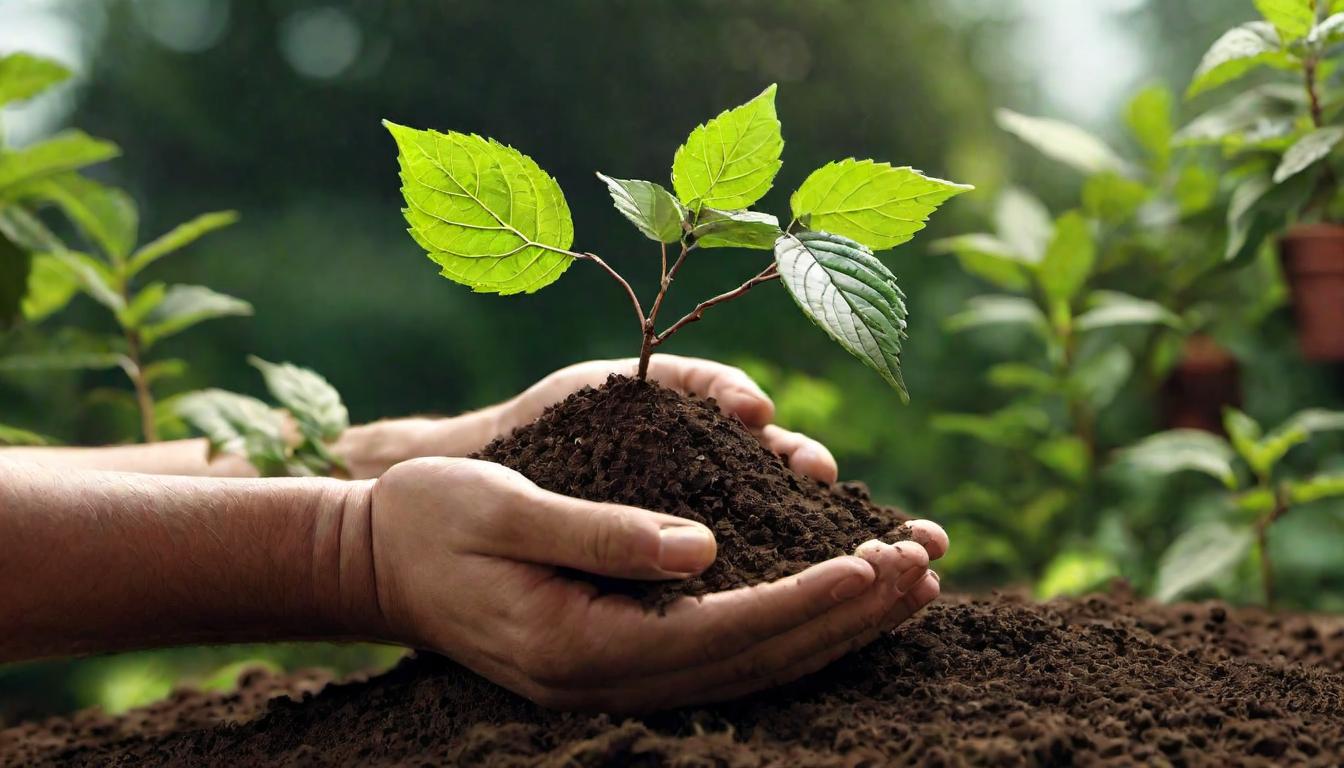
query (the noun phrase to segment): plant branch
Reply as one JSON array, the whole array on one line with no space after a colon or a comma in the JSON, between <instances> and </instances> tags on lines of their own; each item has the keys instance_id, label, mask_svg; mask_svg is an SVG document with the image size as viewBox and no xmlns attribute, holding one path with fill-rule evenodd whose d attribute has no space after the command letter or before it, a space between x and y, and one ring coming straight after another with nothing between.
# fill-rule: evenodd
<instances>
[{"instance_id":1,"label":"plant branch","mask_svg":"<svg viewBox=\"0 0 1344 768\"><path fill-rule=\"evenodd\" d=\"M692 310L663 332L653 338L653 347L660 345L676 332L686 325L700 320L707 309L711 307L741 296L757 285L780 277L773 262L772 262L768 267L736 288L700 303Z\"/></svg>"},{"instance_id":2,"label":"plant branch","mask_svg":"<svg viewBox=\"0 0 1344 768\"><path fill-rule=\"evenodd\" d=\"M657 343L655 331L655 325L658 314L672 282L680 269L692 247L683 240L681 244L681 252L669 271L667 264L666 243L661 243L662 265L659 290L648 315L644 320L642 342L636 378L643 380L647 377L648 368L652 352Z\"/></svg>"},{"instance_id":3,"label":"plant branch","mask_svg":"<svg viewBox=\"0 0 1344 768\"><path fill-rule=\"evenodd\" d=\"M636 313L639 325L642 329L646 321L645 315L641 304L634 290L624 278L602 259L595 254L586 252L582 253L569 252L570 255L577 259L592 261L610 275L623 288L631 302Z\"/></svg>"},{"instance_id":4,"label":"plant branch","mask_svg":"<svg viewBox=\"0 0 1344 768\"><path fill-rule=\"evenodd\" d=\"M127 357L129 363L124 369L131 381L135 391L138 409L140 413L142 434L144 442L149 443L159 442L156 418L156 408L152 393L143 371L143 348L138 330L126 328L124 333L128 349Z\"/></svg>"},{"instance_id":5,"label":"plant branch","mask_svg":"<svg viewBox=\"0 0 1344 768\"><path fill-rule=\"evenodd\" d=\"M1321 102L1317 77L1318 73L1319 59L1315 54L1308 54L1303 61L1304 84L1308 98L1310 116L1314 128L1319 129L1324 125L1323 108ZM1328 206L1329 199L1338 182L1333 170L1327 162L1323 162L1313 198L1307 205L1307 210L1318 206L1324 215Z\"/></svg>"}]
</instances>

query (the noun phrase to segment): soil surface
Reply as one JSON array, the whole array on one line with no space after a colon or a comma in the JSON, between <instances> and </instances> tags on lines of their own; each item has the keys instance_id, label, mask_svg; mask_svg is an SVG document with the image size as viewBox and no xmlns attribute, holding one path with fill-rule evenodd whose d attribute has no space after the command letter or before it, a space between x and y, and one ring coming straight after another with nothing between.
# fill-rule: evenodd
<instances>
[{"instance_id":1,"label":"soil surface","mask_svg":"<svg viewBox=\"0 0 1344 768\"><path fill-rule=\"evenodd\" d=\"M713 529L719 547L716 563L699 576L678 583L595 579L605 590L632 595L651 607L661 607L682 595L701 595L782 578L829 558L851 553L857 545L875 538L891 541L909 538L901 524L908 518L895 509L874 505L862 483L845 483L829 486L795 474L752 435L739 420L723 417L712 399L687 398L661 386L615 375L600 389L585 388L547 410L538 420L487 446L476 456L513 468L549 491L596 501L610 501L693 519Z\"/></svg>"},{"instance_id":2,"label":"soil surface","mask_svg":"<svg viewBox=\"0 0 1344 768\"><path fill-rule=\"evenodd\" d=\"M176 693L165 702L115 718L95 711L0 730L0 765L191 766L287 765L675 766L1050 765L1340 765L1344 744L1344 620L1235 611L1217 604L1158 607L1120 594L1039 605L1006 596L978 599L946 597L889 635L801 682L735 702L630 719L545 711L439 656L420 655L377 677L334 684L317 672L278 678L262 672L245 675L235 694ZM860 487L823 485L794 476L738 423L719 416L712 404L621 378L577 394L519 432L486 448L482 455L512 466L551 490L656 509L704 521L719 536L720 561L702 577L669 592L611 581L603 584L659 607L682 593L698 594L782 576L876 536L899 536L899 513L872 505Z\"/></svg>"},{"instance_id":3,"label":"soil surface","mask_svg":"<svg viewBox=\"0 0 1344 768\"><path fill-rule=\"evenodd\" d=\"M632 719L544 711L438 656L413 657L381 677L318 688L325 680L316 674L274 678L262 672L247 674L234 695L179 692L168 702L113 719L94 711L0 731L0 765L191 766L287 765L657 766L1108 765L1339 765L1344 747L1344 621L1268 614L1209 604L1164 607L1130 600L1122 594L1038 605L1003 596L979 600L946 598L871 646L796 684L729 704Z\"/></svg>"}]
</instances>

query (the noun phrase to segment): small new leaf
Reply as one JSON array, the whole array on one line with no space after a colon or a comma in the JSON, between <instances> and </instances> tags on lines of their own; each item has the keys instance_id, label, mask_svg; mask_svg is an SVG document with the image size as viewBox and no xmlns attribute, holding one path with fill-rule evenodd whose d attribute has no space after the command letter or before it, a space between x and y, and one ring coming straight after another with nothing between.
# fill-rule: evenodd
<instances>
[{"instance_id":1,"label":"small new leaf","mask_svg":"<svg viewBox=\"0 0 1344 768\"><path fill-rule=\"evenodd\" d=\"M141 332L145 345L149 346L164 338L177 334L201 322L211 319L230 316L250 316L253 308L248 302L216 292L203 286L185 285L174 285L169 288L153 310L143 320Z\"/></svg>"},{"instance_id":2,"label":"small new leaf","mask_svg":"<svg viewBox=\"0 0 1344 768\"><path fill-rule=\"evenodd\" d=\"M1338 473L1326 473L1292 483L1288 487L1289 501L1294 504L1304 504L1327 498L1333 498L1344 496L1344 474Z\"/></svg>"},{"instance_id":3,"label":"small new leaf","mask_svg":"<svg viewBox=\"0 0 1344 768\"><path fill-rule=\"evenodd\" d=\"M315 442L336 440L349 426L348 412L335 388L316 372L287 363L274 364L253 356L248 358L249 363L260 370L271 393L296 419L304 435Z\"/></svg>"},{"instance_id":4,"label":"small new leaf","mask_svg":"<svg viewBox=\"0 0 1344 768\"><path fill-rule=\"evenodd\" d=\"M558 184L531 159L511 147L476 135L419 130L383 121L398 145L406 218L412 236L442 268L442 275L478 292L504 294L531 293L555 281L575 259L568 250L574 239L570 211Z\"/></svg>"},{"instance_id":5,"label":"small new leaf","mask_svg":"<svg viewBox=\"0 0 1344 768\"><path fill-rule=\"evenodd\" d=\"M840 236L824 232L804 232L780 237L775 246L776 265L785 289L808 317L841 346L878 373L908 402L909 397L900 370L900 355L906 327L906 308L903 295L890 271L862 244Z\"/></svg>"},{"instance_id":6,"label":"small new leaf","mask_svg":"<svg viewBox=\"0 0 1344 768\"><path fill-rule=\"evenodd\" d=\"M119 156L120 150L115 144L93 138L77 130L68 130L19 150L0 154L0 193L7 193L8 188L51 175L74 170Z\"/></svg>"},{"instance_id":7,"label":"small new leaf","mask_svg":"<svg viewBox=\"0 0 1344 768\"><path fill-rule=\"evenodd\" d=\"M1079 331L1087 331L1111 327L1131 325L1166 325L1177 329L1183 324L1178 316L1158 303L1120 292L1099 290L1092 293L1089 297L1091 308L1074 319L1074 328Z\"/></svg>"},{"instance_id":8,"label":"small new leaf","mask_svg":"<svg viewBox=\"0 0 1344 768\"><path fill-rule=\"evenodd\" d=\"M1125 115L1127 124L1138 143L1148 154L1157 170L1165 169L1171 156L1171 141L1174 130L1172 121L1173 99L1171 91L1164 86L1155 84L1141 89L1128 104Z\"/></svg>"},{"instance_id":9,"label":"small new leaf","mask_svg":"<svg viewBox=\"0 0 1344 768\"><path fill-rule=\"evenodd\" d=\"M52 203L59 207L71 221L75 223L91 243L99 247L113 263L121 263L134 245L138 226L138 215L133 199L121 190L105 186L74 172L40 178L20 186L14 193L16 198Z\"/></svg>"},{"instance_id":10,"label":"small new leaf","mask_svg":"<svg viewBox=\"0 0 1344 768\"><path fill-rule=\"evenodd\" d=\"M51 60L24 53L15 53L0 57L0 106L10 103L27 99L68 78L71 72L63 66Z\"/></svg>"},{"instance_id":11,"label":"small new leaf","mask_svg":"<svg viewBox=\"0 0 1344 768\"><path fill-rule=\"evenodd\" d=\"M748 210L736 211L723 211L711 208L703 208L695 216L695 224L690 234L695 244L700 248L735 247L754 249L774 249L776 240L783 234L777 218L772 215Z\"/></svg>"},{"instance_id":12,"label":"small new leaf","mask_svg":"<svg viewBox=\"0 0 1344 768\"><path fill-rule=\"evenodd\" d=\"M996 113L996 119L1001 128L1013 134L1045 155L1088 174L1110 171L1125 173L1129 170L1128 164L1105 143L1090 133L1072 124L1047 118L1029 116L1006 109L999 109Z\"/></svg>"},{"instance_id":13,"label":"small new leaf","mask_svg":"<svg viewBox=\"0 0 1344 768\"><path fill-rule=\"evenodd\" d=\"M1120 452L1120 460L1124 463L1146 472L1157 474L1171 474L1182 471L1196 471L1216 477L1230 489L1235 489L1237 485L1236 474L1232 465L1233 450L1226 440L1204 431L1189 429L1177 429L1153 435Z\"/></svg>"},{"instance_id":14,"label":"small new leaf","mask_svg":"<svg viewBox=\"0 0 1344 768\"><path fill-rule=\"evenodd\" d=\"M1047 247L1045 255L1039 266L1038 279L1045 295L1054 302L1068 302L1082 289L1091 273L1096 261L1096 247L1089 222L1083 215L1077 212L1068 212L1057 220L1054 234Z\"/></svg>"},{"instance_id":15,"label":"small new leaf","mask_svg":"<svg viewBox=\"0 0 1344 768\"><path fill-rule=\"evenodd\" d=\"M1280 67L1287 66L1291 60L1288 54L1281 50L1279 33L1272 24L1262 21L1251 21L1238 26L1228 31L1216 40L1201 59L1186 94L1186 98L1191 98L1203 92L1240 78L1256 67L1264 65Z\"/></svg>"},{"instance_id":16,"label":"small new leaf","mask_svg":"<svg viewBox=\"0 0 1344 768\"><path fill-rule=\"evenodd\" d=\"M1181 534L1162 555L1157 572L1155 595L1159 601L1168 602L1197 587L1210 583L1230 572L1245 558L1252 544L1253 535L1249 527L1234 527L1222 522L1206 522L1198 525Z\"/></svg>"},{"instance_id":17,"label":"small new leaf","mask_svg":"<svg viewBox=\"0 0 1344 768\"><path fill-rule=\"evenodd\" d=\"M1254 0L1255 6L1263 17L1274 26L1283 42L1292 42L1307 35L1314 28L1316 21L1315 0Z\"/></svg>"},{"instance_id":18,"label":"small new leaf","mask_svg":"<svg viewBox=\"0 0 1344 768\"><path fill-rule=\"evenodd\" d=\"M233 211L220 211L200 215L185 223L181 224L137 250L130 258L128 268L131 275L136 274L163 257L181 249L207 234L211 232L231 225L238 220L238 214Z\"/></svg>"},{"instance_id":19,"label":"small new leaf","mask_svg":"<svg viewBox=\"0 0 1344 768\"><path fill-rule=\"evenodd\" d=\"M647 237L657 242L668 243L678 242L683 232L682 223L686 216L685 209L671 193L660 185L650 181L617 179L597 172L596 176L607 185L616 209L629 220Z\"/></svg>"},{"instance_id":20,"label":"small new leaf","mask_svg":"<svg viewBox=\"0 0 1344 768\"><path fill-rule=\"evenodd\" d=\"M1344 126L1329 126L1312 131L1293 144L1284 154L1273 175L1273 183L1279 184L1328 156L1337 144L1344 139Z\"/></svg>"},{"instance_id":21,"label":"small new leaf","mask_svg":"<svg viewBox=\"0 0 1344 768\"><path fill-rule=\"evenodd\" d=\"M926 176L910 167L893 167L889 164L851 158L838 162L832 162L814 171L791 196L792 216L809 228L827 231L856 240L876 250L891 248L908 241L925 225L930 214L949 198L970 190L974 187Z\"/></svg>"},{"instance_id":22,"label":"small new leaf","mask_svg":"<svg viewBox=\"0 0 1344 768\"><path fill-rule=\"evenodd\" d=\"M681 201L694 212L706 206L727 210L746 208L757 201L769 190L780 167L783 142L775 107L776 86L772 84L750 102L724 112L693 130L686 141L675 153L672 173L673 187Z\"/></svg>"}]
</instances>

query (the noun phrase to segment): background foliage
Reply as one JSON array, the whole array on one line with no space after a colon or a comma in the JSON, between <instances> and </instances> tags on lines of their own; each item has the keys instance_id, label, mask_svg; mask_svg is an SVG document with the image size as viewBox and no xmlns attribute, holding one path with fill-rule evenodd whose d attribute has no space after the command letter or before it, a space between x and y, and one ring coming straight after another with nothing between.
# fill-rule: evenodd
<instances>
[{"instance_id":1,"label":"background foliage","mask_svg":"<svg viewBox=\"0 0 1344 768\"><path fill-rule=\"evenodd\" d=\"M955 544L942 571L956 589L1032 583L1043 595L1096 587L1119 574L1150 590L1169 542L1201 523L1220 518L1227 495L1198 476L1163 482L1119 468L1082 484L1010 439L1032 424L1018 390L993 385L993 371L1046 362L1040 340L1009 327L951 335L944 322L974 297L1005 288L927 244L955 233L996 232L996 211L1018 190L1029 190L1052 215L1110 216L1126 192L1042 155L995 122L998 107L1023 115L1069 116L1044 86L1089 39L1031 43L1069 2L748 0L517 2L368 2L110 0L83 2L8 0L0 5L0 25L42 15L61 22L45 28L80 75L51 98L3 119L11 140L32 140L70 124L121 145L123 156L90 172L139 202L142 233L157 234L204 211L237 210L241 221L192 245L191 257L156 264L155 279L208 286L251 303L255 317L222 319L161 343L158 355L191 361L187 375L163 385L165 396L209 386L262 396L265 388L246 357L291 361L320 371L343 395L353 422L409 413L464 411L508 396L555 368L584 358L636 355L640 341L622 296L592 264L575 264L550 291L501 299L448 285L405 233L393 144L379 120L476 132L522 148L559 181L572 208L577 248L599 252L638 285L653 285L659 265L648 240L614 212L595 167L628 178L664 179L671 153L697 123L779 81L784 173L761 207L781 212L805 172L841 156L874 157L977 185L977 190L947 204L922 238L886 259L909 296L910 336L902 355L911 406L808 324L781 291L757 291L678 336L665 351L712 356L747 366L777 398L782 420L829 443L848 477L864 479L879 497L946 524ZM118 706L161 693L165 679L205 680L234 658L263 655L284 666L322 663L351 668L386 658L387 650L304 647L170 652L0 668L0 719L98 702ZM1126 98L1152 82L1182 94L1204 51L1224 29L1253 17L1252 4L1112 0L1105 23L1122 25L1137 43L1139 67L1087 120L1123 159L1149 163L1151 126L1126 125ZM133 401L119 371L0 375L0 420L80 445L122 441L138 433ZM1277 425L1302 408L1340 406L1340 371L1300 361L1286 310L1274 300L1252 323L1225 323L1214 335L1243 362L1244 409L1263 425ZM1343 509L1318 501L1277 524L1273 540L1281 603L1291 607L1344 610ZM1152 382L1144 379L1142 340L1121 336L1131 367L1097 409L1090 435L1097 467L1114 450L1163 428ZM670 317L750 276L747 251L713 251L731 267L688 271L666 310ZM1339 437L1325 434L1286 459L1307 472L1338 466ZM113 331L99 305L80 298L55 323ZM1251 565L1201 593L1256 600L1256 570ZM1222 254L1224 232L1215 226L1181 231L1184 252ZM1087 286L1155 295L1167 273L1139 268L1115 284ZM1177 126L1226 98L1212 94L1170 105ZM2 355L41 346L30 331L0 339ZM1252 303L1276 289L1271 258L1269 279L1253 285ZM1193 160L1217 176L1218 153ZM0 51L29 44L0 34Z\"/></svg>"}]
</instances>

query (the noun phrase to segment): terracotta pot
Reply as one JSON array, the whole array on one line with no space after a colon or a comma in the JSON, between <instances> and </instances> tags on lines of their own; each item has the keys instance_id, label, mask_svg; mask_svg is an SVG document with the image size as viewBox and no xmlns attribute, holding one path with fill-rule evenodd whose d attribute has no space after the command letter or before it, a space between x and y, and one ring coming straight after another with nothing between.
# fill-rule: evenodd
<instances>
[{"instance_id":1,"label":"terracotta pot","mask_svg":"<svg viewBox=\"0 0 1344 768\"><path fill-rule=\"evenodd\" d=\"M1280 250L1285 277L1290 287L1302 355L1308 360L1325 361L1344 360L1344 226L1329 224L1313 224L1294 227L1280 240Z\"/></svg>"},{"instance_id":2,"label":"terracotta pot","mask_svg":"<svg viewBox=\"0 0 1344 768\"><path fill-rule=\"evenodd\" d=\"M1219 434L1223 433L1223 409L1228 406L1240 407L1242 395L1239 364L1233 356L1209 336L1196 334L1185 340L1181 359L1163 385L1160 397L1164 422L1169 429L1182 428L1197 429Z\"/></svg>"}]
</instances>

